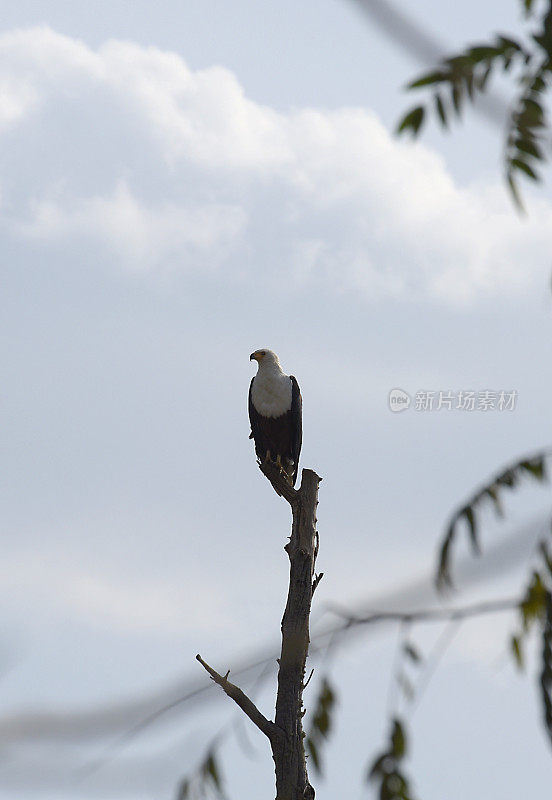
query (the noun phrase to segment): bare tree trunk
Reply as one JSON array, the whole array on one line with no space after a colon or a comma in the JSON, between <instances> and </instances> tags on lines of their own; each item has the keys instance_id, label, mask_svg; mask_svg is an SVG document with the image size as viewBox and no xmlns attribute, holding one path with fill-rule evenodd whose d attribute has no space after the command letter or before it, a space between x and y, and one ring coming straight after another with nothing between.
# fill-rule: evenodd
<instances>
[{"instance_id":1,"label":"bare tree trunk","mask_svg":"<svg viewBox=\"0 0 552 800\"><path fill-rule=\"evenodd\" d=\"M228 674L221 676L198 655L197 659L212 677L269 739L275 764L276 786L276 800L312 800L316 794L308 779L305 756L302 720L304 713L302 702L306 662L309 644L309 619L313 593L322 575L314 576L314 568L317 552L316 511L318 503L318 487L321 479L313 470L303 469L301 484L297 490L289 485L273 464L260 464L261 470L271 483L276 492L290 503L293 517L291 537L285 548L290 560L290 578L287 601L281 625L282 645L279 666L275 721L268 720L239 688L228 681Z\"/></svg>"},{"instance_id":2,"label":"bare tree trunk","mask_svg":"<svg viewBox=\"0 0 552 800\"><path fill-rule=\"evenodd\" d=\"M304 686L305 668L309 644L309 620L313 590L314 569L316 554L316 514L319 478L312 470L303 470L301 485L291 505L293 514L292 532L290 541L286 546L290 561L290 578L287 602L282 621L282 646L279 666L275 721L276 726L284 732L284 736L273 743L273 757L275 761L277 800L301 800L315 795L308 781L304 748L302 695Z\"/></svg>"}]
</instances>

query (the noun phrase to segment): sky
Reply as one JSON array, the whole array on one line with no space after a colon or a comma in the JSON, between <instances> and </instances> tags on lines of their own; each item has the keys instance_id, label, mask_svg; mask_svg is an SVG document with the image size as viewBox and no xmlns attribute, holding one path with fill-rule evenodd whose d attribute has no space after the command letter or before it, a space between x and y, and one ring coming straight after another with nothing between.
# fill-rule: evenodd
<instances>
[{"instance_id":1,"label":"sky","mask_svg":"<svg viewBox=\"0 0 552 800\"><path fill-rule=\"evenodd\" d=\"M333 618L328 609L412 608L445 602L430 588L437 547L451 511L503 465L549 443L552 203L549 186L526 193L528 214L516 214L501 178L501 127L476 113L446 136L431 122L419 143L395 137L396 122L413 101L403 92L406 82L427 66L394 41L352 0L264 3L80 2L5 0L0 33L0 188L2 379L0 389L3 442L3 567L0 573L0 799L105 800L171 798L215 737L229 798L271 797L274 767L264 740L220 693L210 691L196 653L223 673L276 653L287 584L289 512L256 467L246 412L252 350L270 346L301 386L304 407L302 464L321 474L318 569L324 572L313 606L313 638ZM309 661L316 671L304 698L309 711L324 673L337 689L338 705L323 780L310 773L318 798L375 796L364 780L368 763L386 742L390 715L404 711L412 742L407 766L417 797L426 800L537 795L552 778L550 748L540 722L535 640L525 675L518 674L506 650L516 618L506 615L466 623L453 637L432 675L420 668L421 697L412 708L395 689L397 629L365 630ZM534 562L535 539L548 529L549 490L526 485L507 500L505 520L484 516L483 556L476 571L466 547L453 603L518 595ZM404 10L447 51L496 32L517 30L520 2L445 4L424 0ZM274 675L249 671L242 682L268 717L274 705ZM426 624L408 633L429 663L441 650L441 629ZM203 692L130 737L125 734L150 714L196 688ZM393 388L409 394L410 408L394 414L388 404ZM461 393L473 391L478 402L474 410L456 408ZM513 409L498 409L501 391L515 398ZM492 392L495 407L483 412L478 398Z\"/></svg>"}]
</instances>

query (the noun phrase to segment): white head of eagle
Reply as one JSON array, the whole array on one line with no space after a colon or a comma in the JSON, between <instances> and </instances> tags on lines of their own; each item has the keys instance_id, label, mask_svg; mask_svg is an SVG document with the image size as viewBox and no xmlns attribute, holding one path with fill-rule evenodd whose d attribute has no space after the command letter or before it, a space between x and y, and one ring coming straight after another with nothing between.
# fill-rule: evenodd
<instances>
[{"instance_id":1,"label":"white head of eagle","mask_svg":"<svg viewBox=\"0 0 552 800\"><path fill-rule=\"evenodd\" d=\"M272 461L281 469L290 485L295 485L302 441L302 398L295 376L286 375L282 370L277 355L269 349L254 350L249 359L258 361L258 370L250 385L249 394L249 415L251 426L250 438L254 438L256 455L261 462Z\"/></svg>"}]
</instances>

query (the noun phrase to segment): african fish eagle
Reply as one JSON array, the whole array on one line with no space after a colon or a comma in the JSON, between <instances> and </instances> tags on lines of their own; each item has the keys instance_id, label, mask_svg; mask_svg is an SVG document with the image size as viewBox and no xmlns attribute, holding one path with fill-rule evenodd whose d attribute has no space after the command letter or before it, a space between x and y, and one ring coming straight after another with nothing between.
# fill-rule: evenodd
<instances>
[{"instance_id":1,"label":"african fish eagle","mask_svg":"<svg viewBox=\"0 0 552 800\"><path fill-rule=\"evenodd\" d=\"M282 370L277 355L268 348L252 352L249 359L258 361L258 370L251 382L249 392L249 415L251 427L250 438L254 439L256 453L261 462L272 461L281 469L290 485L295 486L302 440L302 400L300 390L295 377L286 375Z\"/></svg>"}]
</instances>

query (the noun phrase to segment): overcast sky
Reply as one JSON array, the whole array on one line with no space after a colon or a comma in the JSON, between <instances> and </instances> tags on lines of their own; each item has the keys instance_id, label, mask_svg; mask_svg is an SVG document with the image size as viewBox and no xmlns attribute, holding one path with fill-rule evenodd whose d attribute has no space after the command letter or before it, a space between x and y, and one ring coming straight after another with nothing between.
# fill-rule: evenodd
<instances>
[{"instance_id":1,"label":"overcast sky","mask_svg":"<svg viewBox=\"0 0 552 800\"><path fill-rule=\"evenodd\" d=\"M546 444L549 436L552 206L549 187L528 196L528 216L517 215L501 181L501 129L475 116L446 137L432 123L420 144L394 138L396 121L412 101L401 88L425 66L384 35L351 0L175 3L4 0L0 36L0 211L3 360L0 393L4 455L0 670L0 796L9 800L173 798L179 779L197 764L211 738L239 717L222 696L161 719L121 748L111 746L130 724L189 687L208 683L194 657L197 652L222 672L276 649L287 584L289 511L256 468L247 415L247 389L254 370L248 355L260 346L273 348L301 386L304 403L303 464L322 474L319 513L321 583L315 597L315 626L330 602L351 608L436 602L427 585L450 510L504 463ZM536 796L552 778L550 747L543 734L535 679L517 674L506 650L515 619L507 615L464 626L454 639L409 721L414 744L408 766L420 800ZM363 782L367 765L387 736L396 630L345 644L318 668L304 700L312 708L317 679L326 669L340 692L335 738L329 742L326 781L315 780L318 798L372 797ZM455 602L516 594L529 573L532 546L549 510L549 492L526 487L510 500L505 522L487 518L483 539L486 548L522 531L499 576L458 592ZM447 4L424 0L408 11L446 49L519 26L519 1ZM230 798L272 797L273 765L263 738L245 721L235 734L229 729L220 752ZM462 392L515 392L514 410L416 410L416 392L453 393L455 407ZM76 720L83 711L105 708L116 718L102 736L78 738ZM34 717L37 712L68 713L70 735L54 741ZM410 409L391 414L387 396L396 387L411 395ZM275 689L270 680L255 695L264 712L271 716ZM415 629L412 637L428 655L440 631ZM91 775L81 769L106 752L114 757ZM130 712L119 719L112 706L129 702Z\"/></svg>"}]
</instances>

